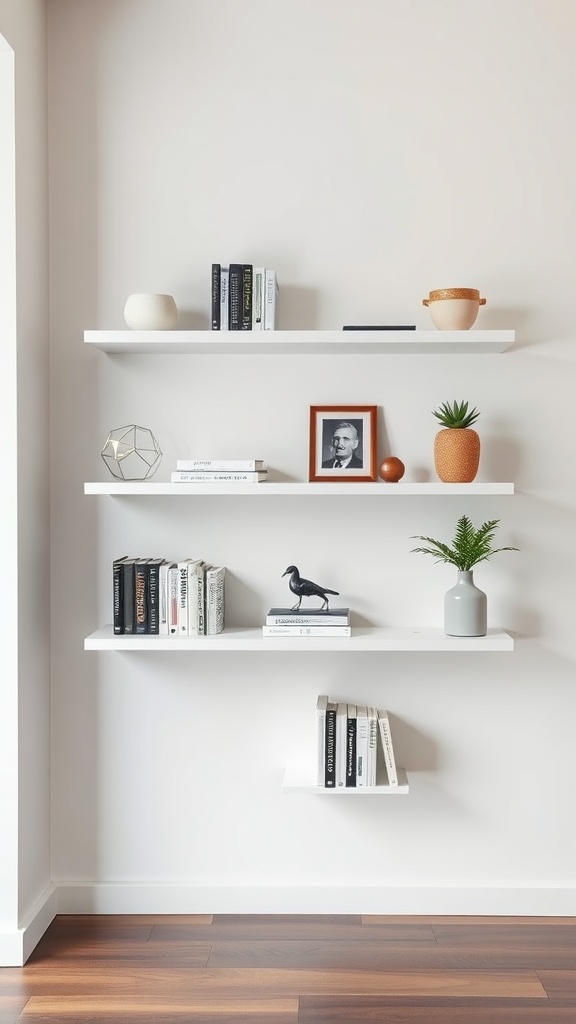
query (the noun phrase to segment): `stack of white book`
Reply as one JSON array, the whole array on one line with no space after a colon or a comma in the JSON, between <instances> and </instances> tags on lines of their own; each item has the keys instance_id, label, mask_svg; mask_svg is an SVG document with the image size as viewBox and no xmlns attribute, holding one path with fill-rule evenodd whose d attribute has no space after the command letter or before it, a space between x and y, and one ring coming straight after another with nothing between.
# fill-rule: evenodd
<instances>
[{"instance_id":1,"label":"stack of white book","mask_svg":"<svg viewBox=\"0 0 576 1024\"><path fill-rule=\"evenodd\" d=\"M177 460L176 471L171 472L171 483L259 483L267 480L267 469L262 459L230 459L226 460L212 459L208 460L192 459Z\"/></svg>"},{"instance_id":2,"label":"stack of white book","mask_svg":"<svg viewBox=\"0 0 576 1024\"><path fill-rule=\"evenodd\" d=\"M286 608L271 608L267 614L265 624L263 628L263 636L274 637L284 636L307 637L351 637L350 608L303 609L297 610Z\"/></svg>"},{"instance_id":3,"label":"stack of white book","mask_svg":"<svg viewBox=\"0 0 576 1024\"><path fill-rule=\"evenodd\" d=\"M388 786L398 786L398 776L389 721L388 712L373 707L332 700L326 695L319 695L316 708L318 746L317 769L317 783L319 787L334 789L339 787L358 788L376 786L378 760L378 735L381 742L381 758L385 766Z\"/></svg>"}]
</instances>

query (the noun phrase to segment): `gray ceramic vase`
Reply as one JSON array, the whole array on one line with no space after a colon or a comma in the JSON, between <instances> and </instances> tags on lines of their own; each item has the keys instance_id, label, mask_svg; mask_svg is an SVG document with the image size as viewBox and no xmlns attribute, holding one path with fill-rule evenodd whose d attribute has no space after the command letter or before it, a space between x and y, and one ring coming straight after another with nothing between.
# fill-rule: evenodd
<instances>
[{"instance_id":1,"label":"gray ceramic vase","mask_svg":"<svg viewBox=\"0 0 576 1024\"><path fill-rule=\"evenodd\" d=\"M446 635L468 637L485 636L487 632L487 601L486 594L474 585L473 572L469 571L458 571L456 585L446 592L444 600L444 631Z\"/></svg>"}]
</instances>

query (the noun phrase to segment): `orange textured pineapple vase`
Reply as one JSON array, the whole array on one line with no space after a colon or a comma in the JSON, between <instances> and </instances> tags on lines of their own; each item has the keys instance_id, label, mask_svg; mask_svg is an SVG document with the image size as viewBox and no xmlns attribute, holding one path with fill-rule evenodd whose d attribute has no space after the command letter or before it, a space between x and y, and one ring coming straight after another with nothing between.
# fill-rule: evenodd
<instances>
[{"instance_id":1,"label":"orange textured pineapple vase","mask_svg":"<svg viewBox=\"0 0 576 1024\"><path fill-rule=\"evenodd\" d=\"M480 455L480 439L478 433L472 428L445 428L437 432L434 441L434 462L437 475L442 482L464 483L473 481L478 471Z\"/></svg>"}]
</instances>

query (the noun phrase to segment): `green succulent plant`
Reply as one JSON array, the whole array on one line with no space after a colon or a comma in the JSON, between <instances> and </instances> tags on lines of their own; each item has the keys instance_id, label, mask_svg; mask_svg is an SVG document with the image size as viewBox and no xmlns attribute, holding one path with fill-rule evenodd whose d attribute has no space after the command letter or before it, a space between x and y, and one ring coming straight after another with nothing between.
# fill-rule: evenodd
<instances>
[{"instance_id":1,"label":"green succulent plant","mask_svg":"<svg viewBox=\"0 0 576 1024\"><path fill-rule=\"evenodd\" d=\"M464 515L458 520L454 539L451 546L442 542L426 536L417 535L411 538L427 542L429 547L416 547L411 551L432 555L437 561L454 565L460 571L470 571L476 564L489 558L500 551L518 551L518 548L509 546L494 548L492 544L500 520L494 520L483 523L480 528L476 529L468 517Z\"/></svg>"},{"instance_id":2,"label":"green succulent plant","mask_svg":"<svg viewBox=\"0 0 576 1024\"><path fill-rule=\"evenodd\" d=\"M465 429L471 426L481 414L475 408L468 412L469 403L464 401L460 402L454 401L453 403L447 402L443 402L433 414L445 428Z\"/></svg>"}]
</instances>

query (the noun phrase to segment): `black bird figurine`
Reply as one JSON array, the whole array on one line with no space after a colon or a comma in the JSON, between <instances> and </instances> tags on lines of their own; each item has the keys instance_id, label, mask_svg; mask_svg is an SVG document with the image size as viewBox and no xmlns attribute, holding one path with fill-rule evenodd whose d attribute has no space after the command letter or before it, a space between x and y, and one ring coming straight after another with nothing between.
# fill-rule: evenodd
<instances>
[{"instance_id":1,"label":"black bird figurine","mask_svg":"<svg viewBox=\"0 0 576 1024\"><path fill-rule=\"evenodd\" d=\"M328 594L337 596L339 592L322 587L307 579L301 578L297 567L291 564L282 575L283 576L290 574L289 586L291 591L299 598L297 604L293 606L292 610L299 610L303 596L318 596L322 598L323 602L320 611L328 607Z\"/></svg>"}]
</instances>

